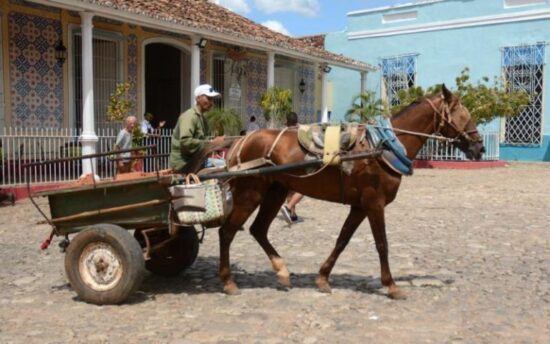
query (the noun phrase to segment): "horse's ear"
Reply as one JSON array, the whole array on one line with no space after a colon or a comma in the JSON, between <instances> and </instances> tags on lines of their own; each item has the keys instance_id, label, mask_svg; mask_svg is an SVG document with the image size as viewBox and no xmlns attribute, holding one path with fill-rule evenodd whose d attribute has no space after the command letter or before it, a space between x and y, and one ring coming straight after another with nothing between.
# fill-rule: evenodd
<instances>
[{"instance_id":1,"label":"horse's ear","mask_svg":"<svg viewBox=\"0 0 550 344\"><path fill-rule=\"evenodd\" d=\"M442 93L445 100L449 105L452 102L453 96L452 92L448 89L447 88L445 84L442 84Z\"/></svg>"}]
</instances>

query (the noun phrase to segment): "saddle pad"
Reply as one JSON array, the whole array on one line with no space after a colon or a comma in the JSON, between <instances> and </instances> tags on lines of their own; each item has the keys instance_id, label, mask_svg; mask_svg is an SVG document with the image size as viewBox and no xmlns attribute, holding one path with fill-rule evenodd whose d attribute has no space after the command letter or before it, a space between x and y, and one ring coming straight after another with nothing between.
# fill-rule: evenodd
<instances>
[{"instance_id":1,"label":"saddle pad","mask_svg":"<svg viewBox=\"0 0 550 344\"><path fill-rule=\"evenodd\" d=\"M339 154L340 150L340 142L341 134L340 129L342 128L338 125L330 126L326 128L324 139L324 146L323 163L329 165L338 165L340 162L340 158Z\"/></svg>"},{"instance_id":2,"label":"saddle pad","mask_svg":"<svg viewBox=\"0 0 550 344\"><path fill-rule=\"evenodd\" d=\"M331 125L327 123L314 123L316 124L303 125L299 125L298 130L298 140L300 144L305 150L314 155L320 157L324 156L325 148L325 137L326 129ZM342 123L340 124L336 124L340 126L340 130L339 151L348 151L352 149L357 140L358 132L358 123Z\"/></svg>"},{"instance_id":3,"label":"saddle pad","mask_svg":"<svg viewBox=\"0 0 550 344\"><path fill-rule=\"evenodd\" d=\"M370 143L375 147L380 146L383 148L383 152L381 156L382 161L390 168L396 172L405 175L413 175L412 161L406 156L405 148L397 138L391 128L368 126L367 129L367 135Z\"/></svg>"}]
</instances>

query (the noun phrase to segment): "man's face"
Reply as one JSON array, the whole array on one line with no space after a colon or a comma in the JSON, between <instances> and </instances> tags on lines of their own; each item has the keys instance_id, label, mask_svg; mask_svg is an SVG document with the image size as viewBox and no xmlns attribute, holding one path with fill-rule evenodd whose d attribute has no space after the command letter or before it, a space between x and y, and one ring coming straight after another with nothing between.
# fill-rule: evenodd
<instances>
[{"instance_id":1,"label":"man's face","mask_svg":"<svg viewBox=\"0 0 550 344\"><path fill-rule=\"evenodd\" d=\"M206 96L207 95L201 95L196 98L196 102L198 107L202 114L203 113L208 111L213 107L214 103L214 98Z\"/></svg>"},{"instance_id":2,"label":"man's face","mask_svg":"<svg viewBox=\"0 0 550 344\"><path fill-rule=\"evenodd\" d=\"M126 128L128 132L132 132L134 128L136 125L136 120L134 119L128 119L127 121Z\"/></svg>"}]
</instances>

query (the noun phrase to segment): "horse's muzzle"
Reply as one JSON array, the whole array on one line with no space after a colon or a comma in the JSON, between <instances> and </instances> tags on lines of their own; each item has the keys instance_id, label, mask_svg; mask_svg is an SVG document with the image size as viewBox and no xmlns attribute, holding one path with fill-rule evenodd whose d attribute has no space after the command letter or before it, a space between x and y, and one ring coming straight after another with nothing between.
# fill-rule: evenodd
<instances>
[{"instance_id":1,"label":"horse's muzzle","mask_svg":"<svg viewBox=\"0 0 550 344\"><path fill-rule=\"evenodd\" d=\"M471 160L479 160L482 158L482 154L485 153L485 148L481 142L474 142L470 144L469 144L468 148L465 153L466 157Z\"/></svg>"}]
</instances>

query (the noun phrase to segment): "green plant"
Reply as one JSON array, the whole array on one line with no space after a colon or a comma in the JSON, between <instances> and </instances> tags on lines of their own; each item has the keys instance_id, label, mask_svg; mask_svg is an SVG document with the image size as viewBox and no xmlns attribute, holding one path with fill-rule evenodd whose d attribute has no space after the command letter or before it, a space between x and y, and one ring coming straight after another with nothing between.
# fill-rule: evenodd
<instances>
[{"instance_id":1,"label":"green plant","mask_svg":"<svg viewBox=\"0 0 550 344\"><path fill-rule=\"evenodd\" d=\"M261 98L260 105L263 109L265 118L271 128L275 128L277 122L282 123L284 122L288 113L292 111L292 91L288 89L283 89L277 86L274 86L266 91Z\"/></svg>"},{"instance_id":2,"label":"green plant","mask_svg":"<svg viewBox=\"0 0 550 344\"><path fill-rule=\"evenodd\" d=\"M367 122L368 120L380 115L385 114L386 107L384 102L380 99L376 99L374 91L368 91L358 95L353 99L352 103L352 107L346 112L345 117L346 120L352 122L361 122L359 123Z\"/></svg>"},{"instance_id":3,"label":"green plant","mask_svg":"<svg viewBox=\"0 0 550 344\"><path fill-rule=\"evenodd\" d=\"M469 109L472 116L478 124L484 124L489 122L498 117L510 117L519 114L522 109L529 104L529 95L524 91L510 91L509 86L501 79L494 76L493 85L487 85L489 78L485 77L480 81L475 84L469 82L470 77L468 68L465 68L456 79L457 90L457 94L461 99L462 104Z\"/></svg>"},{"instance_id":4,"label":"green plant","mask_svg":"<svg viewBox=\"0 0 550 344\"><path fill-rule=\"evenodd\" d=\"M214 108L206 113L205 116L209 126L211 129L212 135L216 136L223 135L238 135L242 127L242 121L239 114L233 109Z\"/></svg>"},{"instance_id":5,"label":"green plant","mask_svg":"<svg viewBox=\"0 0 550 344\"><path fill-rule=\"evenodd\" d=\"M128 91L133 87L133 84L129 82L124 82L116 85L114 92L110 95L109 99L109 103L107 107L107 116L108 120L116 122L120 122L124 120L128 113L132 111L134 107L134 103L129 99Z\"/></svg>"},{"instance_id":6,"label":"green plant","mask_svg":"<svg viewBox=\"0 0 550 344\"><path fill-rule=\"evenodd\" d=\"M488 85L489 78L484 76L481 80L474 84L470 82L469 68L465 68L456 79L457 89L453 91L461 98L461 103L469 110L472 117L478 124L486 124L499 117L509 117L517 115L529 102L529 95L524 91L510 91L508 85L495 77L492 85ZM440 91L441 85L429 87L425 92L421 87L413 87L406 90L399 91L398 96L400 104L391 108L391 113L395 114L415 100L419 99L426 95L434 94Z\"/></svg>"}]
</instances>

